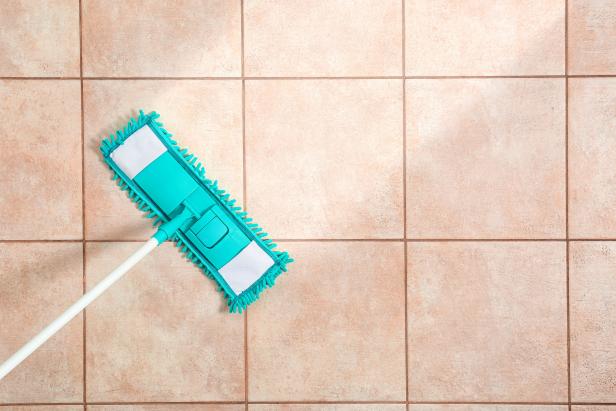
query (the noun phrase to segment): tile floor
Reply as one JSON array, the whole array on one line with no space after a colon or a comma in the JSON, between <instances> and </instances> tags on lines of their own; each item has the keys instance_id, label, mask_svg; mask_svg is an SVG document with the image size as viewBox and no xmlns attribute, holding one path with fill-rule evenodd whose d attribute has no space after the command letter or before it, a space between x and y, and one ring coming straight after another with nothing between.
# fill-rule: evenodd
<instances>
[{"instance_id":1,"label":"tile floor","mask_svg":"<svg viewBox=\"0 0 616 411\"><path fill-rule=\"evenodd\" d=\"M207 162L208 168L297 259L288 274L244 315L228 315L214 286L166 244L0 383L0 409L27 411L93 410L98 411L242 411L616 411L616 120L616 0L310 0L177 0L2 0L0 9L0 361L97 281L152 232L148 223L110 180L96 146L140 108L158 110L169 130Z\"/></svg>"}]
</instances>

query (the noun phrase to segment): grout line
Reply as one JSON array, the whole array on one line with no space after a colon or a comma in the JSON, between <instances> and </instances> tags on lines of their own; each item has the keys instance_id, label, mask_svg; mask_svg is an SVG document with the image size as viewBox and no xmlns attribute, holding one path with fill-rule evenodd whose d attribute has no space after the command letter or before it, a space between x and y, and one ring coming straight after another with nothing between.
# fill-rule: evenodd
<instances>
[{"instance_id":1,"label":"grout line","mask_svg":"<svg viewBox=\"0 0 616 411\"><path fill-rule=\"evenodd\" d=\"M407 239L406 242L558 242L567 241L563 238L419 238L415 239Z\"/></svg>"},{"instance_id":2,"label":"grout line","mask_svg":"<svg viewBox=\"0 0 616 411\"><path fill-rule=\"evenodd\" d=\"M246 135L245 131L246 127L245 120L245 84L244 45L245 41L244 20L244 0L240 0L240 22L241 44L241 82L242 86L241 95L242 127L242 186L243 206L244 210L247 210L246 166ZM248 411L248 377L249 379L248 370L248 308L245 308L243 323L244 361L244 405L245 411Z\"/></svg>"},{"instance_id":3,"label":"grout line","mask_svg":"<svg viewBox=\"0 0 616 411\"><path fill-rule=\"evenodd\" d=\"M176 77L98 77L94 76L72 77L0 77L0 80L97 80L103 81L124 80L176 80L180 81L193 80L270 80L397 80L404 79L408 80L437 79L447 80L452 79L529 79L556 78L616 78L616 74L585 74L571 75L567 74L563 75L461 75L457 76L453 75L447 76L313 76L295 77L291 76L265 77L243 76L215 77L200 76Z\"/></svg>"},{"instance_id":4,"label":"grout line","mask_svg":"<svg viewBox=\"0 0 616 411\"><path fill-rule=\"evenodd\" d=\"M81 80L81 77L29 77L7 76L0 76L0 80Z\"/></svg>"},{"instance_id":5,"label":"grout line","mask_svg":"<svg viewBox=\"0 0 616 411\"><path fill-rule=\"evenodd\" d=\"M566 259L566 322L567 344L567 389L568 411L571 411L571 402L572 398L571 387L571 340L570 299L570 247L569 196L569 83L568 28L568 0L565 0L564 4L565 10L565 37L564 42L565 48L564 52L565 64L565 201L565 209Z\"/></svg>"},{"instance_id":6,"label":"grout line","mask_svg":"<svg viewBox=\"0 0 616 411\"><path fill-rule=\"evenodd\" d=\"M616 77L616 74L601 74L583 75L566 74L565 77L568 78L612 78ZM567 60L568 62L568 57Z\"/></svg>"},{"instance_id":7,"label":"grout line","mask_svg":"<svg viewBox=\"0 0 616 411\"><path fill-rule=\"evenodd\" d=\"M514 401L449 401L409 401L409 404L416 404L420 405L423 404L428 405L432 404L455 405L567 405L567 402L536 402Z\"/></svg>"},{"instance_id":8,"label":"grout line","mask_svg":"<svg viewBox=\"0 0 616 411\"><path fill-rule=\"evenodd\" d=\"M244 315L244 333L243 337L244 341L244 398L245 410L248 411L248 350L248 308L246 308Z\"/></svg>"},{"instance_id":9,"label":"grout line","mask_svg":"<svg viewBox=\"0 0 616 411\"><path fill-rule=\"evenodd\" d=\"M143 238L145 239L86 239L85 242L88 243L110 243L114 242L119 243L125 242L123 243L142 243L148 240L148 238Z\"/></svg>"},{"instance_id":10,"label":"grout line","mask_svg":"<svg viewBox=\"0 0 616 411\"><path fill-rule=\"evenodd\" d=\"M569 222L569 85L568 68L569 64L568 49L568 0L565 0L564 4L565 24L564 54L565 64L565 157L565 210L566 260L566 325L567 343L566 347L567 353L567 392L568 410L571 411L571 353L570 322L570 245L569 236L570 238Z\"/></svg>"},{"instance_id":11,"label":"grout line","mask_svg":"<svg viewBox=\"0 0 616 411\"><path fill-rule=\"evenodd\" d=\"M150 402L146 401L140 401L130 402L91 402L87 405L240 405L244 404L244 401L171 401L167 402L161 401L154 401Z\"/></svg>"},{"instance_id":12,"label":"grout line","mask_svg":"<svg viewBox=\"0 0 616 411\"><path fill-rule=\"evenodd\" d=\"M569 238L568 241L571 242L607 242L616 241L616 238Z\"/></svg>"},{"instance_id":13,"label":"grout line","mask_svg":"<svg viewBox=\"0 0 616 411\"><path fill-rule=\"evenodd\" d=\"M222 80L241 80L245 78L241 76L229 76L225 77L207 76L164 76L166 77L158 76L153 76L131 77L130 76L114 77L87 76L83 79L88 80L105 81L112 80L110 81L117 80L169 80L171 81L176 80L180 81L203 80L213 80L217 81Z\"/></svg>"},{"instance_id":14,"label":"grout line","mask_svg":"<svg viewBox=\"0 0 616 411\"><path fill-rule=\"evenodd\" d=\"M404 254L403 258L404 268L404 320L405 364L405 399L407 403L405 408L408 411L409 407L409 354L408 331L408 242L404 240L404 245L403 250ZM407 188L406 175L407 169L406 165L407 161L406 154L407 149L406 122L406 81L404 78L402 81L402 164L403 210L403 237L407 238ZM405 0L401 0L402 32L401 38L402 58L402 75L406 76L406 30L405 7Z\"/></svg>"},{"instance_id":15,"label":"grout line","mask_svg":"<svg viewBox=\"0 0 616 411\"><path fill-rule=\"evenodd\" d=\"M456 75L434 76L427 75L423 76L404 76L405 79L417 80L428 79L441 79L445 80L452 79L454 80L459 79L534 79L557 78L564 78L564 75L543 75L537 74L535 75Z\"/></svg>"},{"instance_id":16,"label":"grout line","mask_svg":"<svg viewBox=\"0 0 616 411\"><path fill-rule=\"evenodd\" d=\"M261 404L262 405L266 404L277 405L335 405L339 404L341 405L364 404L398 404L402 405L408 403L405 401L371 400L357 401L350 400L348 401L340 400L341 401L316 400L312 401L310 400L288 401L279 401L274 400L270 401L252 401L248 403L250 404L257 405Z\"/></svg>"},{"instance_id":17,"label":"grout line","mask_svg":"<svg viewBox=\"0 0 616 411\"><path fill-rule=\"evenodd\" d=\"M611 78L616 77L616 74L593 74L563 75L551 75L533 74L531 75L441 75L431 76L427 75L389 76L244 76L214 77L83 77L87 80L258 80L352 80L385 80L408 79L414 80L427 79L507 79L560 78L570 77L571 78ZM14 78L17 79L31 79L29 78ZM43 77L37 79L49 79Z\"/></svg>"},{"instance_id":18,"label":"grout line","mask_svg":"<svg viewBox=\"0 0 616 411\"><path fill-rule=\"evenodd\" d=\"M609 238L505 238L410 238L406 239L398 238L300 238L273 238L272 240L278 242L420 242L519 242L615 242L616 238L611 237ZM148 240L144 239L56 239L8 239L0 240L0 244L21 243L109 243L115 242L140 243Z\"/></svg>"},{"instance_id":19,"label":"grout line","mask_svg":"<svg viewBox=\"0 0 616 411\"><path fill-rule=\"evenodd\" d=\"M240 38L241 44L241 52L240 56L241 62L241 76L242 80L245 76L244 61L244 45L245 41L244 40L245 36L244 31L244 0L240 0L240 30L241 40Z\"/></svg>"},{"instance_id":20,"label":"grout line","mask_svg":"<svg viewBox=\"0 0 616 411\"><path fill-rule=\"evenodd\" d=\"M406 242L507 242L563 242L567 241L572 242L611 242L616 241L616 238L580 238L567 240L566 238L411 238L407 239L397 238L273 238L272 241L285 242ZM147 241L147 237L143 239L42 239L10 239L0 240L0 243L79 243L83 242L88 243L134 242L139 243Z\"/></svg>"},{"instance_id":21,"label":"grout line","mask_svg":"<svg viewBox=\"0 0 616 411\"><path fill-rule=\"evenodd\" d=\"M196 77L187 76L183 77L84 77L88 80L372 80L381 80L402 79L404 76L271 76L267 77L247 76L210 77Z\"/></svg>"},{"instance_id":22,"label":"grout line","mask_svg":"<svg viewBox=\"0 0 616 411\"><path fill-rule=\"evenodd\" d=\"M0 409L6 407L21 407L28 406L26 407L35 406L74 406L85 405L81 402L62 402L54 403L46 402L43 402L39 403L0 403Z\"/></svg>"},{"instance_id":23,"label":"grout line","mask_svg":"<svg viewBox=\"0 0 616 411\"><path fill-rule=\"evenodd\" d=\"M81 166L82 212L82 294L86 294L86 228L85 179L85 148L84 125L84 103L83 80L83 47L82 0L79 0L78 6L79 8L79 47L80 93L81 127ZM86 310L84 309L82 313L82 375L83 379L82 383L84 411L87 410L86 358Z\"/></svg>"},{"instance_id":24,"label":"grout line","mask_svg":"<svg viewBox=\"0 0 616 411\"><path fill-rule=\"evenodd\" d=\"M244 76L243 79L246 80L371 80L369 79L377 80L381 80L402 79L404 76Z\"/></svg>"},{"instance_id":25,"label":"grout line","mask_svg":"<svg viewBox=\"0 0 616 411\"><path fill-rule=\"evenodd\" d=\"M343 238L336 239L324 238L318 239L314 238L308 239L291 239L277 238L273 238L272 241L277 242L346 242L404 242L404 239L400 238L376 239L372 239L350 238L347 239Z\"/></svg>"},{"instance_id":26,"label":"grout line","mask_svg":"<svg viewBox=\"0 0 616 411\"><path fill-rule=\"evenodd\" d=\"M244 314L244 333L243 337L244 341L244 398L245 410L248 411L248 394L249 396L248 387L248 375L249 377L248 370L248 308L246 308Z\"/></svg>"},{"instance_id":27,"label":"grout line","mask_svg":"<svg viewBox=\"0 0 616 411\"><path fill-rule=\"evenodd\" d=\"M26 240L18 239L5 239L0 241L0 243L81 243L85 241L82 239L24 239Z\"/></svg>"},{"instance_id":28,"label":"grout line","mask_svg":"<svg viewBox=\"0 0 616 411\"><path fill-rule=\"evenodd\" d=\"M566 243L566 325L567 343L566 347L567 351L567 387L568 407L569 411L571 410L571 359L571 342L570 309L570 265L569 261L570 257L570 243L568 240Z\"/></svg>"},{"instance_id":29,"label":"grout line","mask_svg":"<svg viewBox=\"0 0 616 411\"><path fill-rule=\"evenodd\" d=\"M278 238L274 238L273 241L280 242L559 242L563 242L567 240L564 238L555 238L551 239L539 238L534 239L522 238L407 238L406 240L401 238L319 238L293 239Z\"/></svg>"},{"instance_id":30,"label":"grout line","mask_svg":"<svg viewBox=\"0 0 616 411\"><path fill-rule=\"evenodd\" d=\"M87 401L86 368L86 310L84 309L82 313L82 367L83 383L82 387L83 393L83 399L84 409L87 410ZM82 294L86 294L86 245L85 240L82 244Z\"/></svg>"},{"instance_id":31,"label":"grout line","mask_svg":"<svg viewBox=\"0 0 616 411\"><path fill-rule=\"evenodd\" d=\"M245 82L246 81L242 80L242 100L241 104L242 108L242 168L243 172L242 179L242 185L243 193L242 191L243 201L243 205L244 211L247 211L247 179L246 156L246 137L245 104Z\"/></svg>"},{"instance_id":32,"label":"grout line","mask_svg":"<svg viewBox=\"0 0 616 411\"><path fill-rule=\"evenodd\" d=\"M314 401L253 401L248 404L320 404L326 405L331 404L397 404L434 405L438 404L451 405L548 405L552 406L567 405L567 402L512 402L468 401L399 401L375 400L355 401L351 400L347 401L336 401L316 400Z\"/></svg>"},{"instance_id":33,"label":"grout line","mask_svg":"<svg viewBox=\"0 0 616 411\"><path fill-rule=\"evenodd\" d=\"M283 405L288 404L307 405L364 404L394 404L433 405L532 405L557 406L569 405L569 402L539 402L475 401L391 401L384 400L364 401L338 401L316 400L314 401L252 401L247 404L278 404ZM246 403L245 401L163 401L104 402L91 402L86 405L242 405ZM0 404L0 408L24 406L58 406L85 405L81 402L40 402L36 403L4 403ZM574 406L616 406L616 402L570 402Z\"/></svg>"}]
</instances>

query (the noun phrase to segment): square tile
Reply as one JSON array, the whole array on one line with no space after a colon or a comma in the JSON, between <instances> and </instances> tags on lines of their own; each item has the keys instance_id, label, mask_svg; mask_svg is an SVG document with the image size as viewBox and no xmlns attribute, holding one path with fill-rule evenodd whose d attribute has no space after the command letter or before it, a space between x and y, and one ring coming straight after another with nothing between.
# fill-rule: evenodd
<instances>
[{"instance_id":1,"label":"square tile","mask_svg":"<svg viewBox=\"0 0 616 411\"><path fill-rule=\"evenodd\" d=\"M283 244L296 261L289 275L280 278L275 287L260 301L250 307L248 321L248 343L249 401L400 401L405 399L404 275L404 252L402 242L336 242L295 242Z\"/></svg>"},{"instance_id":2,"label":"square tile","mask_svg":"<svg viewBox=\"0 0 616 411\"><path fill-rule=\"evenodd\" d=\"M616 179L616 171L613 166L616 160L616 79L606 78L575 78L569 80L569 199L570 235L575 238L593 238L616 237L616 216L614 212L616 205L616 188L613 183Z\"/></svg>"},{"instance_id":3,"label":"square tile","mask_svg":"<svg viewBox=\"0 0 616 411\"><path fill-rule=\"evenodd\" d=\"M0 80L0 153L0 209L0 239L24 240L29 239L80 239L82 235L82 183L80 82L71 80Z\"/></svg>"},{"instance_id":4,"label":"square tile","mask_svg":"<svg viewBox=\"0 0 616 411\"><path fill-rule=\"evenodd\" d=\"M250 404L247 411L406 411L406 406L403 404L317 404L307 405L309 404Z\"/></svg>"},{"instance_id":5,"label":"square tile","mask_svg":"<svg viewBox=\"0 0 616 411\"><path fill-rule=\"evenodd\" d=\"M3 0L0 4L0 70L0 76L11 76L20 77L33 76L38 77L61 76L80 76L79 25L79 0Z\"/></svg>"},{"instance_id":6,"label":"square tile","mask_svg":"<svg viewBox=\"0 0 616 411\"><path fill-rule=\"evenodd\" d=\"M222 187L228 190L240 203L243 199L242 178L243 173L242 144L242 111L241 80L214 81L200 80L137 80L115 81L84 81L85 141L85 172L86 238L115 240L146 239L153 234L152 221L145 217L111 179L112 175L98 148L102 139L126 124L130 116L136 116L140 107L146 112L155 110L161 115L160 120L181 146L196 154L203 163L210 177L219 180Z\"/></svg>"},{"instance_id":7,"label":"square tile","mask_svg":"<svg viewBox=\"0 0 616 411\"><path fill-rule=\"evenodd\" d=\"M571 390L572 400L578 402L616 402L616 352L614 342L616 331L616 243L608 242L572 242L570 246L570 323L571 345Z\"/></svg>"},{"instance_id":8,"label":"square tile","mask_svg":"<svg viewBox=\"0 0 616 411\"><path fill-rule=\"evenodd\" d=\"M402 238L403 231L402 81L396 80L284 80L280 81L246 81L246 138L247 200L250 213L275 238Z\"/></svg>"},{"instance_id":9,"label":"square tile","mask_svg":"<svg viewBox=\"0 0 616 411\"><path fill-rule=\"evenodd\" d=\"M106 0L83 0L82 8L83 28L83 68L85 76L176 76L239 76L241 72L241 9L239 0L184 0L172 2L152 2L145 0L126 0L118 2L110 2Z\"/></svg>"},{"instance_id":10,"label":"square tile","mask_svg":"<svg viewBox=\"0 0 616 411\"><path fill-rule=\"evenodd\" d=\"M567 401L567 363L566 246L563 242L428 242L408 244L408 300L409 400L414 401L426 401L547 402Z\"/></svg>"},{"instance_id":11,"label":"square tile","mask_svg":"<svg viewBox=\"0 0 616 411\"><path fill-rule=\"evenodd\" d=\"M564 79L441 79L437 80L407 80L407 212L408 236L415 238L565 238L565 92Z\"/></svg>"},{"instance_id":12,"label":"square tile","mask_svg":"<svg viewBox=\"0 0 616 411\"><path fill-rule=\"evenodd\" d=\"M2 317L0 331L0 362L4 361L63 312L82 295L83 282L82 243L0 243L0 312ZM4 378L0 382L0 403L59 402L70 402L81 401L83 397L83 322L80 314Z\"/></svg>"},{"instance_id":13,"label":"square tile","mask_svg":"<svg viewBox=\"0 0 616 411\"><path fill-rule=\"evenodd\" d=\"M568 53L569 73L579 75L616 74L616 0L568 0L568 43L569 49Z\"/></svg>"},{"instance_id":14,"label":"square tile","mask_svg":"<svg viewBox=\"0 0 616 411\"><path fill-rule=\"evenodd\" d=\"M616 410L616 406L612 405L575 405L573 406L572 407L572 411L612 411Z\"/></svg>"},{"instance_id":15,"label":"square tile","mask_svg":"<svg viewBox=\"0 0 616 411\"><path fill-rule=\"evenodd\" d=\"M400 76L402 68L402 7L400 0L321 0L311 1L308 7L302 0L247 0L244 5L245 69L247 76Z\"/></svg>"},{"instance_id":16,"label":"square tile","mask_svg":"<svg viewBox=\"0 0 616 411\"><path fill-rule=\"evenodd\" d=\"M116 285L87 308L86 345L87 401L91 402L244 401L244 333L243 316L229 314L223 295L216 290L214 282L207 278L170 243L165 243L135 267ZM136 243L101 243L87 243L86 254L86 273L88 290L139 247Z\"/></svg>"},{"instance_id":17,"label":"square tile","mask_svg":"<svg viewBox=\"0 0 616 411\"><path fill-rule=\"evenodd\" d=\"M459 2L452 2L448 0L406 0L406 74L418 76L503 75L564 75L565 53L565 7L562 0L499 0L474 0Z\"/></svg>"},{"instance_id":18,"label":"square tile","mask_svg":"<svg viewBox=\"0 0 616 411\"><path fill-rule=\"evenodd\" d=\"M245 404L123 404L121 405L88 405L88 411L245 411Z\"/></svg>"}]
</instances>

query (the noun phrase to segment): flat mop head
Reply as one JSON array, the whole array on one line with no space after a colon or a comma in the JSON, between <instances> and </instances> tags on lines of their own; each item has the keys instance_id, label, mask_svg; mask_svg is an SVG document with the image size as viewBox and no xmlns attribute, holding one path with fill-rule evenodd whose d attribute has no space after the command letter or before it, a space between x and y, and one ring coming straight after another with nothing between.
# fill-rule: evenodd
<instances>
[{"instance_id":1,"label":"flat mop head","mask_svg":"<svg viewBox=\"0 0 616 411\"><path fill-rule=\"evenodd\" d=\"M103 140L100 147L105 161L114 173L113 178L133 202L154 221L154 226L168 222L183 213L190 216L177 230L169 234L179 249L209 277L215 280L226 297L231 312L240 312L257 299L264 289L273 285L277 276L286 270L286 265L292 261L287 252L276 250L276 246L262 229L248 217L228 194L218 186L218 182L207 177L203 166L189 150L179 148L177 143L158 120L159 115L154 112L146 115L141 111L137 119L131 119L126 127Z\"/></svg>"}]
</instances>

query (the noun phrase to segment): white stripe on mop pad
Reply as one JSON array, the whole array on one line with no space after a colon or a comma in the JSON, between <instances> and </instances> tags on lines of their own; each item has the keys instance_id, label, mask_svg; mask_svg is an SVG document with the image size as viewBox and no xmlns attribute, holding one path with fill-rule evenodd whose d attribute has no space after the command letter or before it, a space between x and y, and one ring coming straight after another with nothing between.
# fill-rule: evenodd
<instances>
[{"instance_id":1,"label":"white stripe on mop pad","mask_svg":"<svg viewBox=\"0 0 616 411\"><path fill-rule=\"evenodd\" d=\"M247 246L231 260L220 269L219 272L234 292L238 295L248 288L266 272L274 263L273 259L254 241Z\"/></svg>"},{"instance_id":2,"label":"white stripe on mop pad","mask_svg":"<svg viewBox=\"0 0 616 411\"><path fill-rule=\"evenodd\" d=\"M126 139L123 144L114 150L110 155L118 167L126 174L128 178L133 179L136 175L167 150L163 144L147 125L138 130Z\"/></svg>"}]
</instances>

